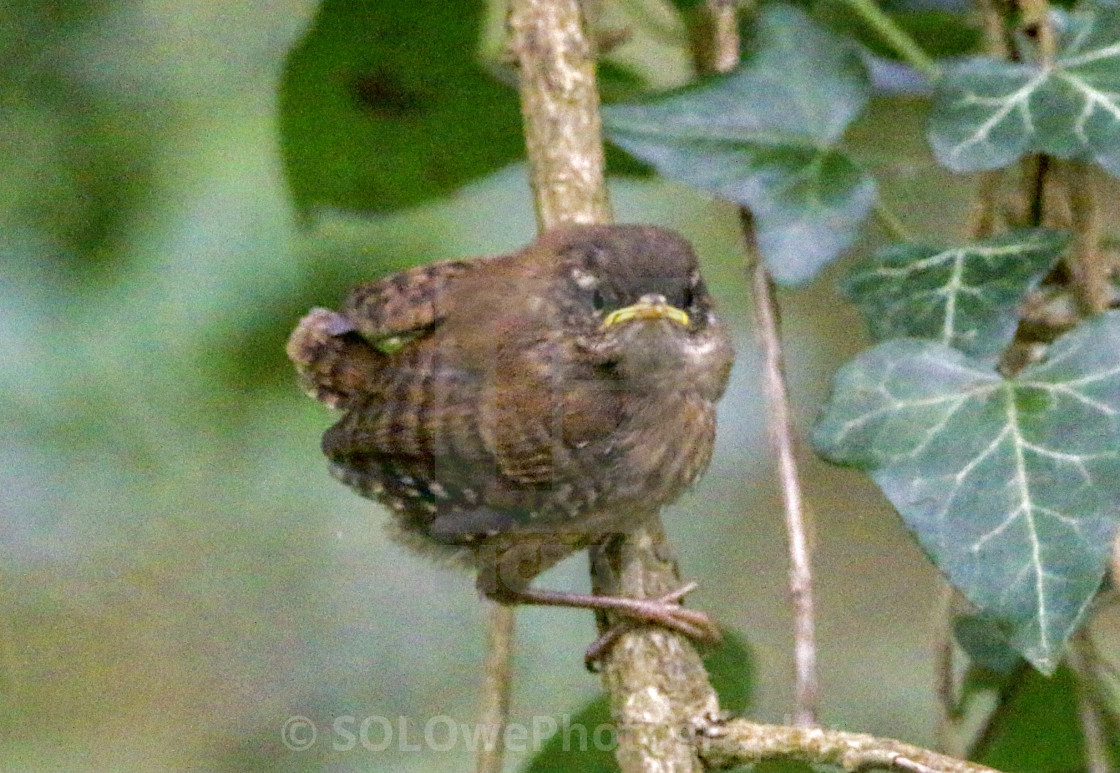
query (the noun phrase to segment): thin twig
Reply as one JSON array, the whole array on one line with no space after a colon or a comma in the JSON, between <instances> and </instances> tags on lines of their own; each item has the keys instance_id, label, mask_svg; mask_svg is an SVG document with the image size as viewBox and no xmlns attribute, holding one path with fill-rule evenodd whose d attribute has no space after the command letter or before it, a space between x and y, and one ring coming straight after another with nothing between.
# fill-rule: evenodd
<instances>
[{"instance_id":1,"label":"thin twig","mask_svg":"<svg viewBox=\"0 0 1120 773\"><path fill-rule=\"evenodd\" d=\"M480 695L479 725L484 730L478 753L476 770L480 773L501 773L505 749L504 740L508 723L513 679L512 666L515 620L514 607L486 601L488 608L487 631L487 655L484 667L484 680Z\"/></svg>"},{"instance_id":2,"label":"thin twig","mask_svg":"<svg viewBox=\"0 0 1120 773\"><path fill-rule=\"evenodd\" d=\"M914 240L912 235L895 213L881 201L877 201L873 207L873 213L882 227L893 238L899 241L906 242L911 242Z\"/></svg>"},{"instance_id":3,"label":"thin twig","mask_svg":"<svg viewBox=\"0 0 1120 773\"><path fill-rule=\"evenodd\" d=\"M976 5L981 17L985 53L994 58L1003 59L1010 59L1011 49L1007 28L997 0L977 0Z\"/></svg>"},{"instance_id":4,"label":"thin twig","mask_svg":"<svg viewBox=\"0 0 1120 773\"><path fill-rule=\"evenodd\" d=\"M955 591L947 581L942 578L939 608L937 615L937 629L934 642L935 688L939 710L937 732L938 750L948 753L957 753L959 744L956 737L957 726L961 717L960 699L957 694L955 666L954 636L953 625Z\"/></svg>"},{"instance_id":5,"label":"thin twig","mask_svg":"<svg viewBox=\"0 0 1120 773\"><path fill-rule=\"evenodd\" d=\"M737 0L708 0L693 11L690 41L692 58L698 73L727 73L734 69L739 63L740 36L738 26Z\"/></svg>"},{"instance_id":6,"label":"thin twig","mask_svg":"<svg viewBox=\"0 0 1120 773\"><path fill-rule=\"evenodd\" d=\"M763 347L763 378L770 435L777 461L786 519L790 561L790 593L794 616L794 645L795 677L793 722L802 727L816 725L819 696L819 685L816 670L816 648L810 544L794 447L792 420L785 377L780 329L780 314L773 281L759 254L751 214L743 208L740 215L747 244L748 269L751 274L756 331Z\"/></svg>"},{"instance_id":7,"label":"thin twig","mask_svg":"<svg viewBox=\"0 0 1120 773\"><path fill-rule=\"evenodd\" d=\"M1003 179L1003 169L982 172L979 176L979 185L974 199L970 230L972 238L979 239L990 237L996 231L997 219L999 208L999 196Z\"/></svg>"},{"instance_id":8,"label":"thin twig","mask_svg":"<svg viewBox=\"0 0 1120 773\"><path fill-rule=\"evenodd\" d=\"M1044 65L1048 65L1054 60L1056 44L1055 32L1049 16L1050 6L1049 0L1016 0L1021 16L1020 26L1022 30L1035 40L1039 59Z\"/></svg>"},{"instance_id":9,"label":"thin twig","mask_svg":"<svg viewBox=\"0 0 1120 773\"><path fill-rule=\"evenodd\" d=\"M1113 298L1110 263L1100 244L1102 231L1099 201L1098 181L1093 165L1077 161L1062 161L1056 163L1065 183L1068 196L1072 228L1074 233L1074 244L1067 261L1070 271L1071 286L1081 312L1087 315L1097 314L1107 309Z\"/></svg>"},{"instance_id":10,"label":"thin twig","mask_svg":"<svg viewBox=\"0 0 1120 773\"><path fill-rule=\"evenodd\" d=\"M936 62L926 54L912 37L901 28L871 0L843 0L865 23L872 27L893 50L908 64L932 80L940 77L940 69Z\"/></svg>"},{"instance_id":11,"label":"thin twig","mask_svg":"<svg viewBox=\"0 0 1120 773\"><path fill-rule=\"evenodd\" d=\"M1109 747L1103 721L1099 679L1097 671L1098 654L1088 632L1083 628L1071 638L1067 660L1076 677L1077 710L1083 738L1087 773L1108 773L1111 769Z\"/></svg>"},{"instance_id":12,"label":"thin twig","mask_svg":"<svg viewBox=\"0 0 1120 773\"><path fill-rule=\"evenodd\" d=\"M858 733L812 728L764 725L741 719L714 722L698 731L701 757L709 767L722 769L774 760L805 762L811 764L839 766L847 771L862 771L874 769L901 771L908 773L996 773L993 769L891 739L886 739Z\"/></svg>"},{"instance_id":13,"label":"thin twig","mask_svg":"<svg viewBox=\"0 0 1120 773\"><path fill-rule=\"evenodd\" d=\"M785 511L790 559L790 595L794 616L794 650L795 672L793 722L799 726L816 725L819 697L819 684L816 669L815 625L811 565L811 552L793 440L793 432L780 336L780 310L774 292L774 284L759 252L751 213L743 207L740 214L753 290L755 325L763 350L763 376L771 440L777 461ZM710 66L719 73L735 68L739 58L739 39L735 3L724 0L708 0L707 6L712 22L713 45L709 47Z\"/></svg>"},{"instance_id":14,"label":"thin twig","mask_svg":"<svg viewBox=\"0 0 1120 773\"><path fill-rule=\"evenodd\" d=\"M794 650L795 672L793 722L800 726L816 725L819 696L819 685L816 670L816 653L810 549L793 440L793 434L780 334L780 311L774 292L773 282L760 257L751 213L743 207L740 214L753 290L755 325L764 353L763 375L771 440L777 461L785 511L790 559L790 596L794 614ZM711 45L701 48L698 65L716 72L728 72L738 64L740 46L735 3L727 0L708 0L706 7L710 19Z\"/></svg>"}]
</instances>

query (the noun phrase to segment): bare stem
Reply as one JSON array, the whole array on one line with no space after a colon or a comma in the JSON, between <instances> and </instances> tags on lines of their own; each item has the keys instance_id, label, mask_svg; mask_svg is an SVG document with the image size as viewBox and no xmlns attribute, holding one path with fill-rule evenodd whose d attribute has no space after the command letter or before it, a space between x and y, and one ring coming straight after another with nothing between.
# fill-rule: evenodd
<instances>
[{"instance_id":1,"label":"bare stem","mask_svg":"<svg viewBox=\"0 0 1120 773\"><path fill-rule=\"evenodd\" d=\"M907 63L933 80L940 78L940 69L934 60L927 55L910 35L903 30L871 0L843 0L864 22L873 28L892 49Z\"/></svg>"},{"instance_id":2,"label":"bare stem","mask_svg":"<svg viewBox=\"0 0 1120 773\"><path fill-rule=\"evenodd\" d=\"M1073 291L1081 311L1087 315L1097 314L1108 308L1113 296L1110 274L1111 266L1101 246L1101 218L1095 170L1090 164L1074 161L1060 161L1059 170L1063 175L1068 195L1072 229L1074 233L1074 246L1068 261Z\"/></svg>"},{"instance_id":3,"label":"bare stem","mask_svg":"<svg viewBox=\"0 0 1120 773\"><path fill-rule=\"evenodd\" d=\"M890 739L879 738L863 734L813 728L761 725L740 718L724 722L717 722L701 729L699 740L702 758L709 767L721 769L773 760L795 760L814 764L838 766L847 771L863 771L873 769L900 771L908 773L995 773L992 768L952 757Z\"/></svg>"},{"instance_id":4,"label":"bare stem","mask_svg":"<svg viewBox=\"0 0 1120 773\"><path fill-rule=\"evenodd\" d=\"M530 183L534 196L539 226L542 230L566 223L606 223L611 217L603 175L604 161L592 47L584 31L579 0L512 0L509 17L513 51L520 69L519 85L530 171Z\"/></svg>"},{"instance_id":5,"label":"bare stem","mask_svg":"<svg viewBox=\"0 0 1120 773\"><path fill-rule=\"evenodd\" d=\"M1102 705L1099 692L1099 679L1097 667L1099 657L1089 634L1083 627L1072 639L1067 659L1076 676L1077 704L1085 751L1087 773L1107 773L1112 769L1108 747L1108 743L1102 715Z\"/></svg>"},{"instance_id":6,"label":"bare stem","mask_svg":"<svg viewBox=\"0 0 1120 773\"><path fill-rule=\"evenodd\" d=\"M488 608L487 635L487 655L484 667L484 681L480 697L479 723L484 730L481 736L483 740L478 751L476 770L480 773L500 773L503 765L505 728L508 724L513 677L512 672L512 662L515 616L513 607L485 601Z\"/></svg>"},{"instance_id":7,"label":"bare stem","mask_svg":"<svg viewBox=\"0 0 1120 773\"><path fill-rule=\"evenodd\" d=\"M521 69L520 89L533 192L541 229L565 223L599 223L611 220L603 174L603 158L593 56L582 27L579 0L511 0L510 24L513 49ZM695 717L718 714L718 702L697 652L683 636L655 626L639 626L621 635L602 659L602 677L619 730L617 758L624 773L643 771L666 773L699 773L701 767L690 734L678 732ZM646 526L592 550L592 583L595 594L637 597L659 597L679 588L681 583L657 514L652 512ZM598 615L601 630L608 630L619 621L606 613Z\"/></svg>"},{"instance_id":8,"label":"bare stem","mask_svg":"<svg viewBox=\"0 0 1120 773\"><path fill-rule=\"evenodd\" d=\"M893 238L899 241L906 242L913 242L913 237L909 231L895 213L881 201L877 201L873 208L873 212L882 228Z\"/></svg>"},{"instance_id":9,"label":"bare stem","mask_svg":"<svg viewBox=\"0 0 1120 773\"><path fill-rule=\"evenodd\" d=\"M771 440L777 461L785 512L790 561L790 594L794 617L794 645L795 677L793 721L802 727L815 725L819 698L819 685L816 670L815 628L810 545L795 451L788 393L785 378L780 329L780 313L774 290L774 283L759 254L750 213L744 209L741 213L752 283L756 331L763 347L763 378Z\"/></svg>"},{"instance_id":10,"label":"bare stem","mask_svg":"<svg viewBox=\"0 0 1120 773\"><path fill-rule=\"evenodd\" d=\"M957 754L959 743L956 738L957 726L961 717L961 713L955 680L955 669L953 625L955 590L942 578L941 583L941 596L937 618L937 628L934 644L935 684L939 710L937 734L939 751Z\"/></svg>"}]
</instances>

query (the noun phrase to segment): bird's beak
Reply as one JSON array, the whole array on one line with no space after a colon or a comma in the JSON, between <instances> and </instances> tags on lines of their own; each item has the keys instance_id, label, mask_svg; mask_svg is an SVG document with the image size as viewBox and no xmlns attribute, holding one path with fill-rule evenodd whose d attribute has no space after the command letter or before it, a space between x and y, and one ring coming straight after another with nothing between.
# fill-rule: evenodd
<instances>
[{"instance_id":1,"label":"bird's beak","mask_svg":"<svg viewBox=\"0 0 1120 773\"><path fill-rule=\"evenodd\" d=\"M601 323L600 329L604 330L621 323L637 319L646 320L665 319L673 321L685 327L689 325L690 319L687 313L683 310L667 303L663 296L643 296L637 303L610 312Z\"/></svg>"}]
</instances>

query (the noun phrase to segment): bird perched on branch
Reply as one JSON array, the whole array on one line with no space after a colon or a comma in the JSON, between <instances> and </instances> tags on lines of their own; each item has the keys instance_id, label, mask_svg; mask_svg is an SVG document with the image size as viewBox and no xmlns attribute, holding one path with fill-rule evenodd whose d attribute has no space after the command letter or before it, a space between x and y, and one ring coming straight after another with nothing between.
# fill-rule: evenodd
<instances>
[{"instance_id":1,"label":"bird perched on branch","mask_svg":"<svg viewBox=\"0 0 1120 773\"><path fill-rule=\"evenodd\" d=\"M522 250L508 255L443 262L411 269L353 288L341 312L314 308L291 335L287 350L309 395L345 414L323 437L322 447L336 478L392 510L396 536L413 547L450 555L478 568L478 589L496 601L610 609L702 637L714 631L707 615L679 606L680 593L660 599L636 599L531 589L532 578L571 553L636 528L698 480L710 460L715 432L715 404L725 389L733 356L729 337L714 312L691 246L675 233L649 225L566 226L545 233Z\"/></svg>"}]
</instances>

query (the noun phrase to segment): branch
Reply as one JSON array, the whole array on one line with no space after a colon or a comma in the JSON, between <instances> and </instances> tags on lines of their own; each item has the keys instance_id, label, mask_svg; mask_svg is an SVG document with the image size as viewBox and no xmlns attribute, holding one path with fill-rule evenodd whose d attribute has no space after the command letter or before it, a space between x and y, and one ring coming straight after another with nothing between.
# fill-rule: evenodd
<instances>
[{"instance_id":1,"label":"branch","mask_svg":"<svg viewBox=\"0 0 1120 773\"><path fill-rule=\"evenodd\" d=\"M1111 281L1111 266L1107 256L1101 248L1102 229L1097 176L1094 166L1076 161L1061 161L1058 169L1063 175L1068 194L1071 223L1074 234L1074 246L1067 261L1070 271L1071 286L1081 312L1087 315L1097 314L1108 309L1114 294Z\"/></svg>"},{"instance_id":2,"label":"branch","mask_svg":"<svg viewBox=\"0 0 1120 773\"><path fill-rule=\"evenodd\" d=\"M625 632L607 653L602 666L602 679L619 732L616 756L623 773L696 773L703 770L692 736L709 718L719 714L718 700L698 654L686 638L668 630L646 626ZM655 598L680 587L680 579L658 518L654 524L636 533L592 550L593 581L597 593ZM602 631L614 622L601 619ZM680 732L680 728L690 728L694 732Z\"/></svg>"},{"instance_id":3,"label":"branch","mask_svg":"<svg viewBox=\"0 0 1120 773\"><path fill-rule=\"evenodd\" d=\"M487 655L484 667L484 684L480 694L479 726L484 730L476 761L477 773L500 773L503 765L505 728L508 724L513 677L512 672L512 661L515 620L514 607L485 600L488 609L487 626Z\"/></svg>"},{"instance_id":4,"label":"branch","mask_svg":"<svg viewBox=\"0 0 1120 773\"><path fill-rule=\"evenodd\" d=\"M849 771L876 769L903 771L907 773L997 773L994 769L893 740L858 733L810 728L764 725L740 719L711 723L700 729L699 738L702 759L710 768L723 769L773 760L799 761L811 764L834 765Z\"/></svg>"},{"instance_id":5,"label":"branch","mask_svg":"<svg viewBox=\"0 0 1120 773\"><path fill-rule=\"evenodd\" d=\"M579 0L511 0L510 21L512 47L521 71L520 89L532 188L541 229L564 223L609 222L610 213L603 176L603 153L593 57L582 28ZM617 757L623 771L691 772L701 770L690 735L676 730L691 723L693 717L717 714L718 702L697 652L683 636L655 627L645 626L623 633L602 659L602 678L619 731ZM680 580L657 514L652 514L645 528L592 550L592 584L596 594L641 597L660 596L681 586ZM616 622L608 615L599 615L600 630L608 630Z\"/></svg>"},{"instance_id":6,"label":"branch","mask_svg":"<svg viewBox=\"0 0 1120 773\"><path fill-rule=\"evenodd\" d=\"M565 223L605 223L612 220L603 175L604 164L598 96L592 48L584 32L579 0L511 0L509 19L513 51L519 67L519 88L532 187L539 227L543 230Z\"/></svg>"}]
</instances>

